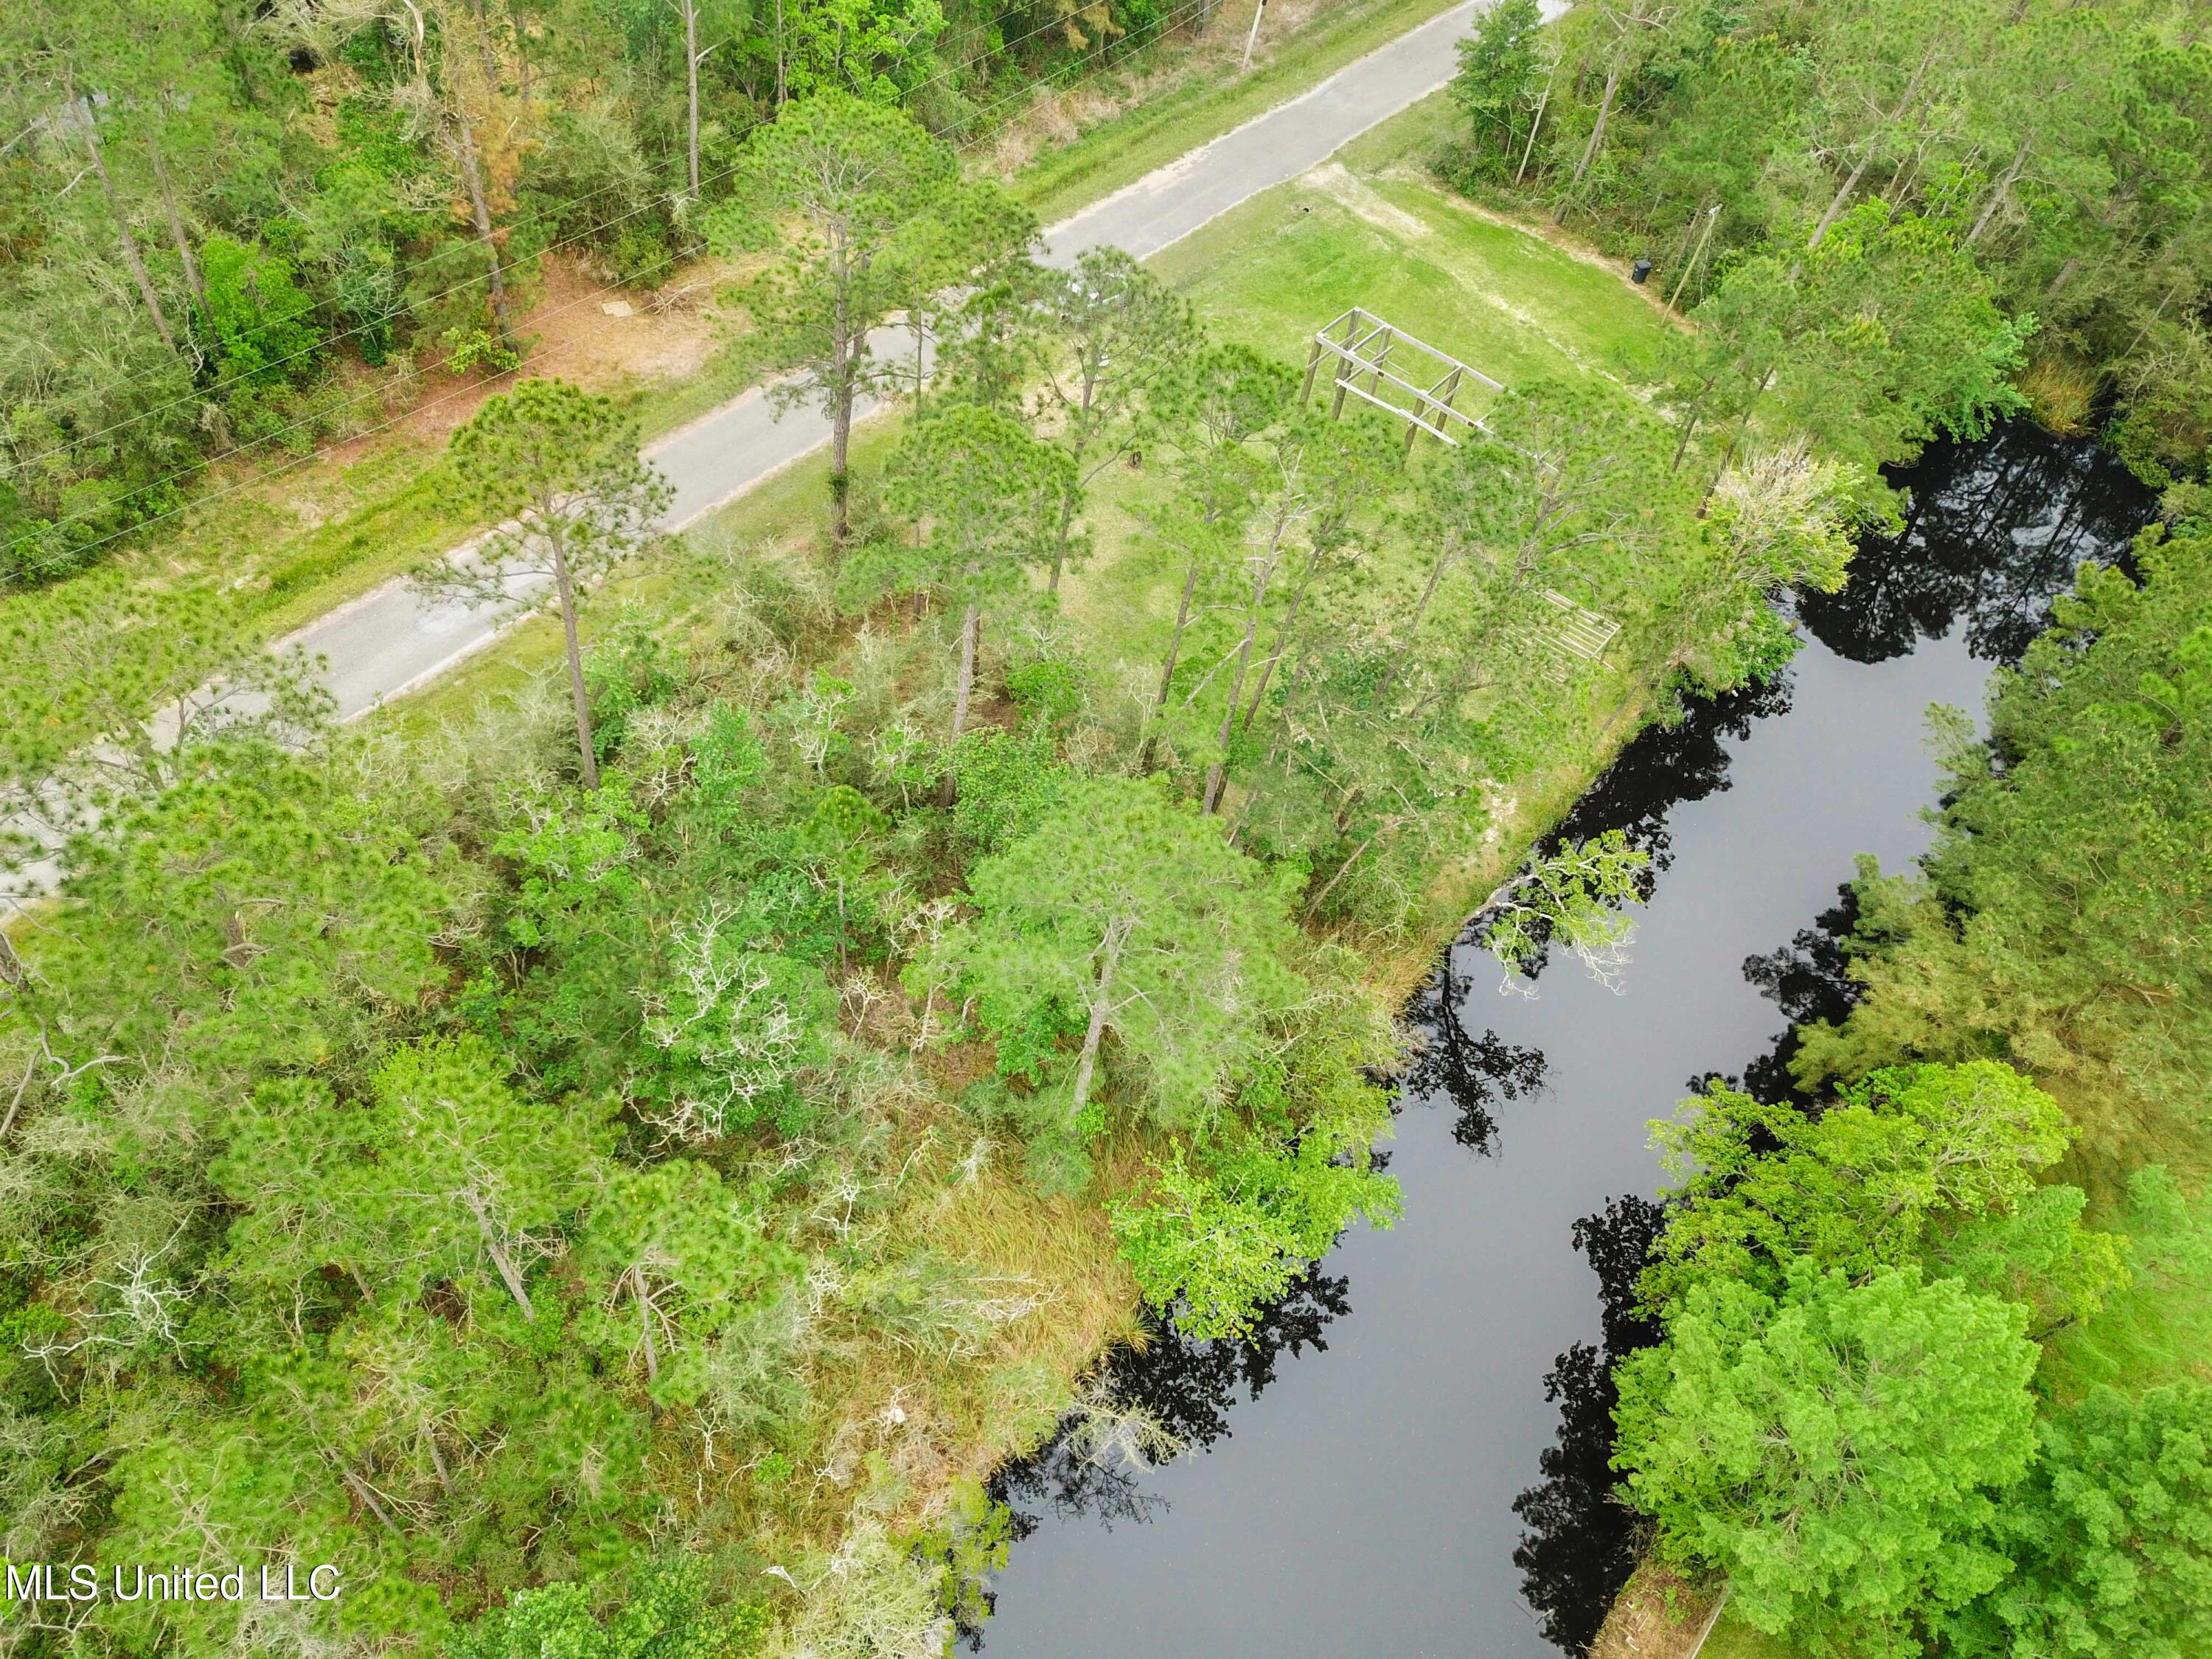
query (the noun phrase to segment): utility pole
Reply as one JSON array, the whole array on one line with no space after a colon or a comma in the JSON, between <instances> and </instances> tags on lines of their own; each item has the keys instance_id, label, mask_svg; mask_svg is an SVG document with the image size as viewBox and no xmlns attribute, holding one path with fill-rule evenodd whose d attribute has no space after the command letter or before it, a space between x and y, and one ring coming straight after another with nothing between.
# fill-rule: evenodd
<instances>
[{"instance_id":1,"label":"utility pole","mask_svg":"<svg viewBox=\"0 0 2212 1659\"><path fill-rule=\"evenodd\" d=\"M1676 302L1692 272L1701 258L1716 222L1722 204L1716 203L1706 210L1705 228L1698 239L1695 251L1679 277L1668 303L1668 309L1672 313L1675 308Z\"/></svg>"},{"instance_id":2,"label":"utility pole","mask_svg":"<svg viewBox=\"0 0 2212 1659\"><path fill-rule=\"evenodd\" d=\"M1514 182L1517 189L1522 184L1530 160L1559 66L1556 60L1549 73L1533 120L1529 137Z\"/></svg>"},{"instance_id":3,"label":"utility pole","mask_svg":"<svg viewBox=\"0 0 2212 1659\"><path fill-rule=\"evenodd\" d=\"M1254 15L1244 46L1239 70L1240 76L1249 71L1256 40L1258 30L1264 14L1265 0L1256 0Z\"/></svg>"}]
</instances>

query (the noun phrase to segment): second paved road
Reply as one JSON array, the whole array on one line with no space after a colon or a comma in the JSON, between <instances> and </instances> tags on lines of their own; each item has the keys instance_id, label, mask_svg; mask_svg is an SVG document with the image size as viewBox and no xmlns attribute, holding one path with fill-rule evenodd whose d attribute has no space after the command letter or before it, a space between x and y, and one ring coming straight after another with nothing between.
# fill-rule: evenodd
<instances>
[{"instance_id":1,"label":"second paved road","mask_svg":"<svg viewBox=\"0 0 2212 1659\"><path fill-rule=\"evenodd\" d=\"M1066 264L1086 249L1111 244L1147 258L1258 192L1304 173L1360 134L1447 82L1455 69L1454 44L1468 29L1475 5L1455 7L1348 66L1322 85L1180 158L1046 233L1048 264ZM328 614L289 640L324 658L341 717L349 719L438 675L491 641L514 619L512 610L428 600L395 580ZM651 445L648 453L675 487L667 528L680 529L829 441L827 422L811 410L793 410L778 421L764 397L756 390ZM878 348L897 349L896 340L887 337Z\"/></svg>"}]
</instances>

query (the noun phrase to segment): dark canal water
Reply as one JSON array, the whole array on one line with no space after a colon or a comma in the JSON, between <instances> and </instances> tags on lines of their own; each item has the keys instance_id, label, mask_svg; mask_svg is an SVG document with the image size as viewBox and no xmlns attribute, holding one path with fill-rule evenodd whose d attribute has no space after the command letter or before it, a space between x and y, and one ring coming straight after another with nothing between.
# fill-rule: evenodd
<instances>
[{"instance_id":1,"label":"dark canal water","mask_svg":"<svg viewBox=\"0 0 2212 1659\"><path fill-rule=\"evenodd\" d=\"M2079 562L2117 557L2150 507L2143 491L2096 451L2021 428L1932 453L1910 474L1914 505L1906 534L1863 549L1846 592L1804 606L1805 646L1784 678L1642 736L1577 808L1568 835L1620 827L1654 854L1656 878L1617 994L1561 959L1511 995L1479 944L1455 944L1416 1008L1432 1044L1406 1085L1389 1164L1405 1187L1406 1217L1391 1232L1354 1230L1249 1343L1189 1345L1172 1337L1114 1362L1113 1378L1190 1444L1162 1467L1092 1467L1058 1451L1001 1476L1023 1528L981 1642L995 1659L1336 1659L1340 1655L1538 1659L1586 1644L1627 1565L1626 1520L1604 1497L1607 1395L1603 1353L1645 1339L1601 1293L1633 1276L1659 1179L1645 1126L1713 1071L1783 1087L1778 1047L1791 1022L1844 1006L1832 940L1857 853L1902 867L1927 847L1939 775L1922 741L1931 702L1981 711L1987 676L2032 640Z\"/></svg>"}]
</instances>

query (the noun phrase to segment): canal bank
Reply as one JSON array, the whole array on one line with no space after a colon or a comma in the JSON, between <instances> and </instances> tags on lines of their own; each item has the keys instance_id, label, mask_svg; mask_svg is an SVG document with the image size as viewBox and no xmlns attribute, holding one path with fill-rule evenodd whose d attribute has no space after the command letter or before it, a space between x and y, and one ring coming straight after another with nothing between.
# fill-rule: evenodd
<instances>
[{"instance_id":1,"label":"canal bank","mask_svg":"<svg viewBox=\"0 0 2212 1659\"><path fill-rule=\"evenodd\" d=\"M1586 1646L1630 1563L1627 1519L1605 1498L1603 1349L1635 1340L1617 1302L1609 1333L1594 1257L1618 1288L1632 1272L1639 1212L1632 1201L1594 1227L1614 1200L1647 1199L1660 1184L1645 1127L1715 1071L1779 1087L1775 1048L1789 1025L1844 996L1831 942L1858 854L1898 868L1925 849L1942 773L1923 742L1929 704L1980 711L1990 673L2024 647L2082 559L2118 557L2149 508L2146 495L2094 449L2015 428L1980 444L1936 449L1910 475L1914 506L1904 536L1863 549L1845 592L1805 607L1805 646L1784 677L1640 736L1577 806L1561 832L1578 838L1617 827L1653 854L1653 884L1626 971L1610 987L1564 959L1510 987L1473 932L1452 946L1414 1008L1432 1042L1407 1082L1390 1165L1405 1188L1406 1217L1391 1233L1355 1230L1245 1343L1188 1345L1170 1335L1111 1364L1115 1386L1187 1443L1185 1454L1158 1466L1098 1464L1058 1448L1001 1477L1023 1528L981 1642L994 1655L1543 1656Z\"/></svg>"}]
</instances>

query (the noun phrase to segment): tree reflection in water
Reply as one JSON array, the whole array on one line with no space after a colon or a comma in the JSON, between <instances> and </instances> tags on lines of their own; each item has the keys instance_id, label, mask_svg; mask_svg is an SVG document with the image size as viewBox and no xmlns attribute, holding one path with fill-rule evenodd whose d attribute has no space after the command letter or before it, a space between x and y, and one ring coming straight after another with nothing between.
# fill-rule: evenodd
<instances>
[{"instance_id":1,"label":"tree reflection in water","mask_svg":"<svg viewBox=\"0 0 2212 1659\"><path fill-rule=\"evenodd\" d=\"M1797 1086L1789 1069L1802 1044L1798 1028L1812 1021L1840 1022L1856 1001L1860 988L1849 976L1845 945L1857 925L1859 903L1851 883L1839 886L1838 903L1818 915L1813 927L1798 931L1790 945L1744 959L1743 978L1776 1004L1788 1023L1768 1053L1747 1064L1740 1086L1758 1099L1771 1105L1790 1102L1809 1108L1813 1099Z\"/></svg>"},{"instance_id":2,"label":"tree reflection in water","mask_svg":"<svg viewBox=\"0 0 2212 1659\"><path fill-rule=\"evenodd\" d=\"M1866 538L1855 554L1847 586L1834 595L1807 594L1800 615L1808 630L1837 653L1856 662L1874 663L1905 653L1923 637L1942 637L1961 619L1971 653L1985 660L2013 662L2049 623L2051 597L2070 586L2076 568L2086 561L2108 562L2123 553L2154 506L2153 495L2107 451L2018 422L2001 428L1983 443L1934 445L1914 467L1892 476L1912 492L1902 533L1893 538Z\"/></svg>"},{"instance_id":3,"label":"tree reflection in water","mask_svg":"<svg viewBox=\"0 0 2212 1659\"><path fill-rule=\"evenodd\" d=\"M1324 1328L1349 1311L1348 1279L1309 1269L1282 1298L1260 1313L1249 1335L1202 1341L1185 1337L1170 1324L1154 1330L1145 1346L1116 1348L1103 1364L1098 1379L1104 1397L1117 1407L1141 1411L1185 1448L1206 1450L1230 1434L1229 1412L1242 1399L1255 1399L1275 1380L1281 1359L1327 1350ZM1045 1505L1061 1516L1090 1516L1109 1528L1117 1521L1142 1522L1166 1506L1164 1498L1139 1488L1135 1469L1085 1455L1066 1428L1032 1456L1002 1467L992 1481L991 1495L1014 1510L1014 1537L1026 1537L1038 1523L1033 1509Z\"/></svg>"},{"instance_id":4,"label":"tree reflection in water","mask_svg":"<svg viewBox=\"0 0 2212 1659\"><path fill-rule=\"evenodd\" d=\"M1546 853L1618 829L1651 860L1647 883L1672 863L1673 850L1668 820L1675 807L1729 789L1729 744L1747 739L1759 721L1789 711L1794 683L1786 671L1766 681L1692 704L1671 724L1649 726L1634 739L1583 795L1544 844Z\"/></svg>"},{"instance_id":5,"label":"tree reflection in water","mask_svg":"<svg viewBox=\"0 0 2212 1659\"><path fill-rule=\"evenodd\" d=\"M1494 1150L1497 1125L1489 1108L1496 1102L1533 1094L1543 1086L1547 1061L1540 1049L1508 1043L1492 1029L1476 1037L1461 1016L1474 985L1474 975L1459 974L1455 964L1460 952L1456 947L1444 951L1437 971L1415 996L1408 1014L1425 1040L1401 1079L1401 1097L1446 1097L1459 1109L1452 1136L1461 1145L1486 1156Z\"/></svg>"},{"instance_id":6,"label":"tree reflection in water","mask_svg":"<svg viewBox=\"0 0 2212 1659\"><path fill-rule=\"evenodd\" d=\"M1547 1640L1574 1655L1587 1655L1618 1590L1635 1565L1637 1518L1612 1496L1616 1479L1610 1467L1614 1403L1613 1368L1623 1357L1658 1340L1657 1327L1636 1310L1635 1282L1665 1216L1662 1206L1632 1194L1576 1223L1573 1239L1600 1278L1603 1314L1603 1347L1577 1342L1559 1358L1545 1380L1547 1399L1561 1406L1556 1443L1539 1454L1543 1481L1518 1496L1513 1508L1526 1528L1512 1559L1522 1573L1522 1594Z\"/></svg>"}]
</instances>

